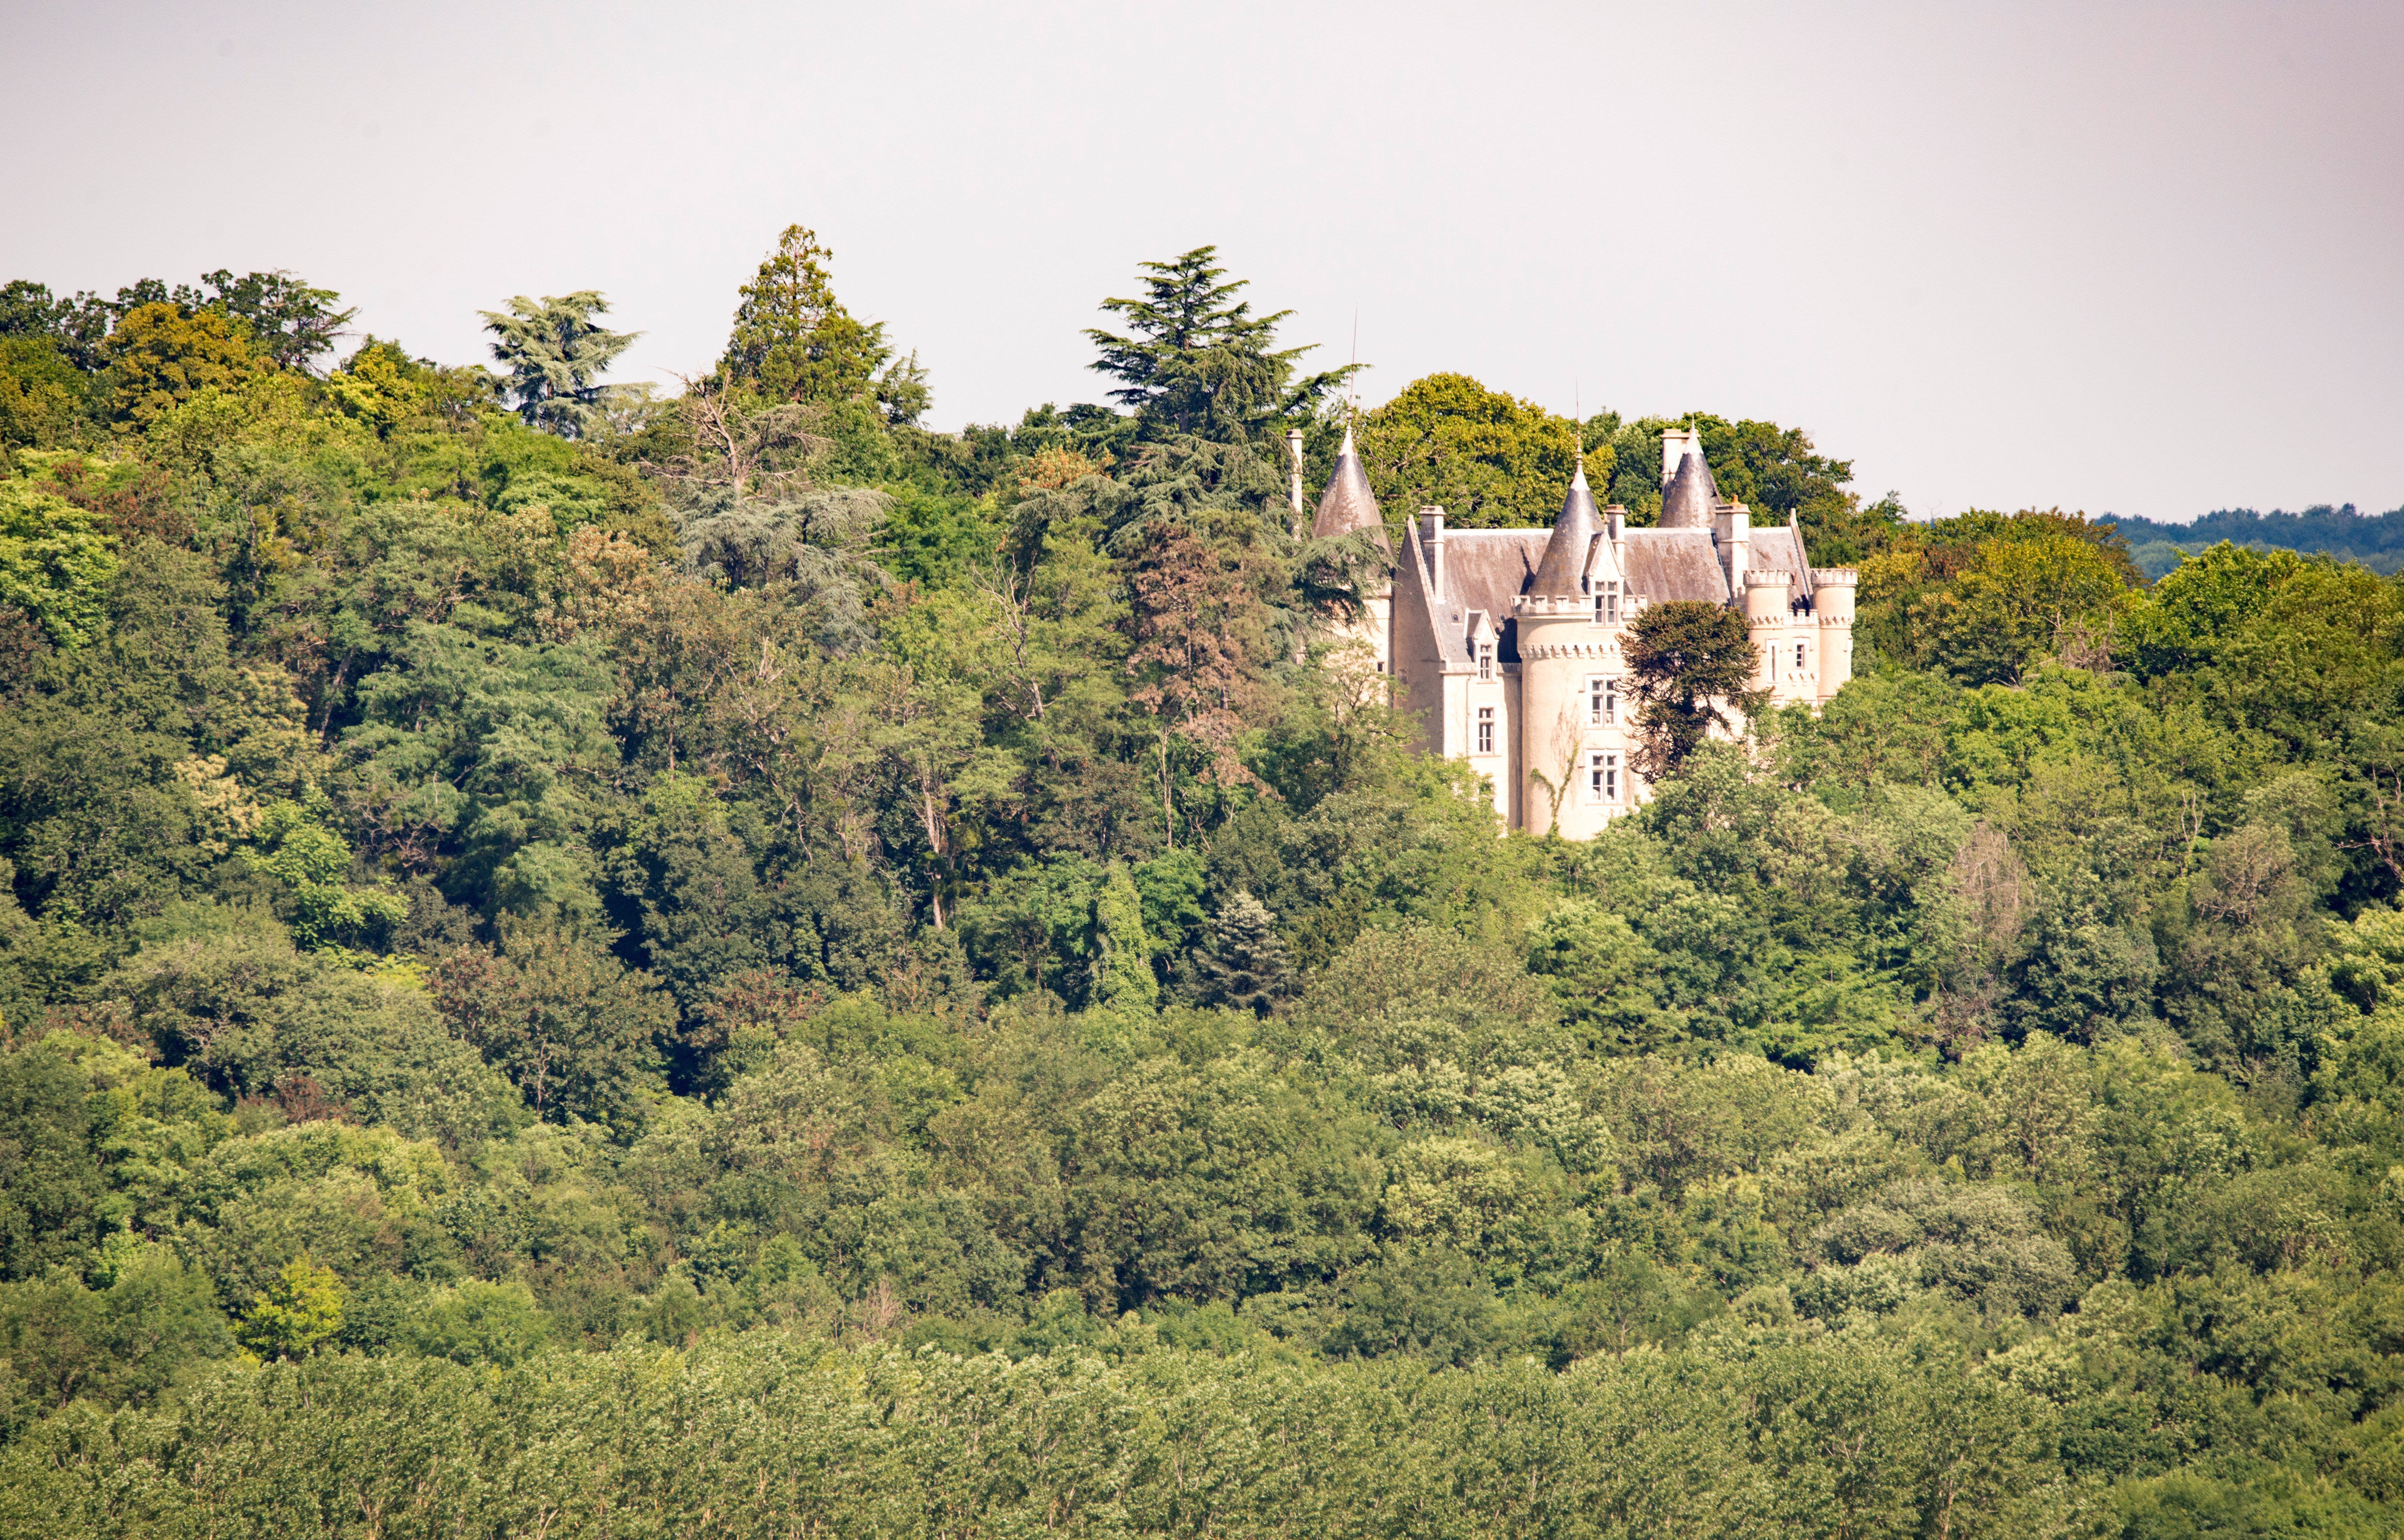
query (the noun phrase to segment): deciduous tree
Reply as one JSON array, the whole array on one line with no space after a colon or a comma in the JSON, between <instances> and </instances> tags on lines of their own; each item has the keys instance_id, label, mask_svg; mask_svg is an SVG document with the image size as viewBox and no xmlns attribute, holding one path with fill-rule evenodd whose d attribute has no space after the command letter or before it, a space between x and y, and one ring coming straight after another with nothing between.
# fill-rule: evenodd
<instances>
[{"instance_id":1,"label":"deciduous tree","mask_svg":"<svg viewBox=\"0 0 2404 1540\"><path fill-rule=\"evenodd\" d=\"M1438 373L1414 382L1388 402L1363 415L1358 431L1358 446L1373 489L1389 518L1405 517L1422 506L1442 506L1449 521L1466 527L1546 525L1559 512L1577 459L1579 424L1531 403L1491 390L1463 373ZM1588 453L1587 473L1598 485L1608 485L1613 453L1606 444Z\"/></svg>"},{"instance_id":2,"label":"deciduous tree","mask_svg":"<svg viewBox=\"0 0 2404 1540\"><path fill-rule=\"evenodd\" d=\"M1634 757L1637 771L1655 781L1675 773L1713 728L1731 729L1738 726L1730 712L1749 716L1767 698L1751 687L1757 660L1746 617L1725 605L1696 601L1672 601L1647 605L1633 621L1624 653L1639 706L1636 722L1642 742Z\"/></svg>"}]
</instances>

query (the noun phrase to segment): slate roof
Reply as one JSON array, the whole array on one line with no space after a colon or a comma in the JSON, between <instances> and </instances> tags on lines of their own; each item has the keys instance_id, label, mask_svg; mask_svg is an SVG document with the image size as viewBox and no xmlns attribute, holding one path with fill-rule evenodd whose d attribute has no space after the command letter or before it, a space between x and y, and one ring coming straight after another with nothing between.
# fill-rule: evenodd
<instances>
[{"instance_id":1,"label":"slate roof","mask_svg":"<svg viewBox=\"0 0 2404 1540\"><path fill-rule=\"evenodd\" d=\"M1684 453L1677 471L1665 489L1659 528L1711 528L1713 506L1719 498L1716 484L1701 453L1691 450Z\"/></svg>"},{"instance_id":2,"label":"slate roof","mask_svg":"<svg viewBox=\"0 0 2404 1540\"><path fill-rule=\"evenodd\" d=\"M1586 568L1593 538L1601 533L1601 523L1585 477L1581 462L1556 520L1528 591L1547 596L1576 596L1582 592L1581 582Z\"/></svg>"},{"instance_id":3,"label":"slate roof","mask_svg":"<svg viewBox=\"0 0 2404 1540\"><path fill-rule=\"evenodd\" d=\"M1625 530L1625 591L1653 602L1694 600L1723 604L1730 600L1730 590L1709 528L1656 528Z\"/></svg>"},{"instance_id":4,"label":"slate roof","mask_svg":"<svg viewBox=\"0 0 2404 1540\"><path fill-rule=\"evenodd\" d=\"M1447 668L1465 668L1473 664L1466 640L1472 613L1483 611L1499 631L1499 660L1518 661L1514 600L1525 594L1552 594L1552 577L1545 571L1558 548L1575 553L1562 594L1575 594L1580 575L1608 570L1608 548L1589 493L1580 484L1565 503L1562 518L1552 529L1447 529L1444 538L1447 593L1429 611L1439 655ZM1649 603L1685 601L1727 604L1732 594L1712 528L1624 528L1621 576L1625 593ZM1811 593L1808 557L1799 530L1791 518L1787 524L1751 531L1751 566L1789 571L1798 597ZM1416 521L1405 532L1406 561L1425 562L1427 554ZM1588 533L1561 538L1562 525L1592 519Z\"/></svg>"},{"instance_id":5,"label":"slate roof","mask_svg":"<svg viewBox=\"0 0 2404 1540\"><path fill-rule=\"evenodd\" d=\"M1755 568L1783 570L1791 575L1790 597L1801 597L1812 593L1807 555L1799 531L1790 520L1789 525L1753 529L1750 534L1749 565Z\"/></svg>"},{"instance_id":6,"label":"slate roof","mask_svg":"<svg viewBox=\"0 0 2404 1540\"><path fill-rule=\"evenodd\" d=\"M1502 661L1517 660L1513 601L1529 589L1550 535L1549 530L1446 530L1444 560L1448 592L1432 617L1447 662L1467 662L1464 638L1470 612L1486 611L1502 637L1497 654Z\"/></svg>"},{"instance_id":7,"label":"slate roof","mask_svg":"<svg viewBox=\"0 0 2404 1540\"><path fill-rule=\"evenodd\" d=\"M1311 526L1311 537L1322 539L1360 531L1375 532L1380 548L1391 550L1385 534L1384 521L1358 455L1351 429L1348 426L1333 474L1323 493Z\"/></svg>"}]
</instances>

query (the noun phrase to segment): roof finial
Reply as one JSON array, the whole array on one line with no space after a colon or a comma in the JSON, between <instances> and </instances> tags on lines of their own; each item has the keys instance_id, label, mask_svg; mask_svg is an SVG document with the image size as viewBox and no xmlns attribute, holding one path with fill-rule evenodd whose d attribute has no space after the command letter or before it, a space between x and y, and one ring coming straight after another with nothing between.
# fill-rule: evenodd
<instances>
[{"instance_id":1,"label":"roof finial","mask_svg":"<svg viewBox=\"0 0 2404 1540\"><path fill-rule=\"evenodd\" d=\"M1358 308L1356 304L1352 328L1351 352L1346 378L1348 395L1347 414L1349 434L1352 420L1357 414L1358 325Z\"/></svg>"},{"instance_id":2,"label":"roof finial","mask_svg":"<svg viewBox=\"0 0 2404 1540\"><path fill-rule=\"evenodd\" d=\"M1582 384L1573 378L1573 415L1572 422L1575 443L1575 464L1576 475L1583 478L1584 427L1582 410Z\"/></svg>"}]
</instances>

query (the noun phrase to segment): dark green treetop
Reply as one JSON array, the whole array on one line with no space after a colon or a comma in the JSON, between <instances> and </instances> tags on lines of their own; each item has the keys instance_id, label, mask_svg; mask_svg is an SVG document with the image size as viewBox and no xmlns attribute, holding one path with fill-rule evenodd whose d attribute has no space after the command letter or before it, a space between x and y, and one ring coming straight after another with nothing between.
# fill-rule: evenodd
<instances>
[{"instance_id":1,"label":"dark green treetop","mask_svg":"<svg viewBox=\"0 0 2404 1540\"><path fill-rule=\"evenodd\" d=\"M1238 294L1248 281L1227 279L1214 245L1203 245L1167 262L1140 263L1142 298L1104 299L1101 308L1125 318L1126 336L1089 327L1086 334L1100 352L1092 368L1124 382L1111 395L1135 412L1145 437L1192 435L1229 442L1247 439L1306 417L1351 373L1353 366L1294 380L1296 361L1308 347L1276 348L1276 329L1292 312L1255 315Z\"/></svg>"}]
</instances>

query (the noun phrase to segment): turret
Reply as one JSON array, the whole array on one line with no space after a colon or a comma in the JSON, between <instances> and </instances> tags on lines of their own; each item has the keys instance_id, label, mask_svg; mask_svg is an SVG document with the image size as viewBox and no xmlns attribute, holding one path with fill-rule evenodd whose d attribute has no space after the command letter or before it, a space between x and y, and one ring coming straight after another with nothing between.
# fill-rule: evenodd
<instances>
[{"instance_id":1,"label":"turret","mask_svg":"<svg viewBox=\"0 0 2404 1540\"><path fill-rule=\"evenodd\" d=\"M1788 621L1793 574L1780 569L1757 568L1742 573L1741 601L1756 653L1753 687L1768 688L1776 678L1778 644L1782 640Z\"/></svg>"},{"instance_id":2,"label":"turret","mask_svg":"<svg viewBox=\"0 0 2404 1540\"><path fill-rule=\"evenodd\" d=\"M1558 832L1570 839L1588 838L1600 829L1614 804L1593 800L1594 753L1610 752L1611 785L1614 794L1621 788L1625 750L1614 743L1600 749L1588 678L1615 673L1607 631L1597 624L1589 576L1598 571L1615 580L1619 564L1601 544L1605 530L1580 464L1531 578L1514 606L1519 664L1518 738L1521 784L1519 799L1528 829L1544 833L1558 802Z\"/></svg>"},{"instance_id":3,"label":"turret","mask_svg":"<svg viewBox=\"0 0 2404 1540\"><path fill-rule=\"evenodd\" d=\"M1711 528L1717 497L1716 485L1698 448L1686 452L1665 487L1659 528Z\"/></svg>"},{"instance_id":4,"label":"turret","mask_svg":"<svg viewBox=\"0 0 2404 1540\"><path fill-rule=\"evenodd\" d=\"M1818 625L1821 663L1817 695L1823 702L1837 694L1852 677L1852 631L1854 622L1858 574L1854 569L1812 568L1814 615Z\"/></svg>"},{"instance_id":5,"label":"turret","mask_svg":"<svg viewBox=\"0 0 2404 1540\"><path fill-rule=\"evenodd\" d=\"M1332 476L1322 494L1308 533L1316 540L1351 534L1367 534L1386 559L1386 576L1370 585L1362 596L1365 609L1360 620L1345 630L1371 650L1378 672L1388 672L1391 665L1391 548L1381 514L1356 449L1352 430L1348 424ZM1289 435L1297 459L1293 491L1298 506L1300 491L1299 435Z\"/></svg>"},{"instance_id":6,"label":"turret","mask_svg":"<svg viewBox=\"0 0 2404 1540\"><path fill-rule=\"evenodd\" d=\"M1560 599L1577 599L1583 595L1583 581L1592 543L1603 529L1585 477L1581 459L1528 591L1530 595Z\"/></svg>"},{"instance_id":7,"label":"turret","mask_svg":"<svg viewBox=\"0 0 2404 1540\"><path fill-rule=\"evenodd\" d=\"M1813 568L1810 572L1815 592L1817 619L1823 627L1837 626L1850 629L1854 620L1858 573L1852 569L1832 568Z\"/></svg>"},{"instance_id":8,"label":"turret","mask_svg":"<svg viewBox=\"0 0 2404 1540\"><path fill-rule=\"evenodd\" d=\"M1356 449L1352 430L1348 426L1329 481L1321 499L1309 531L1312 538L1322 539L1351 533L1373 533L1380 548L1389 549L1383 519Z\"/></svg>"}]
</instances>

